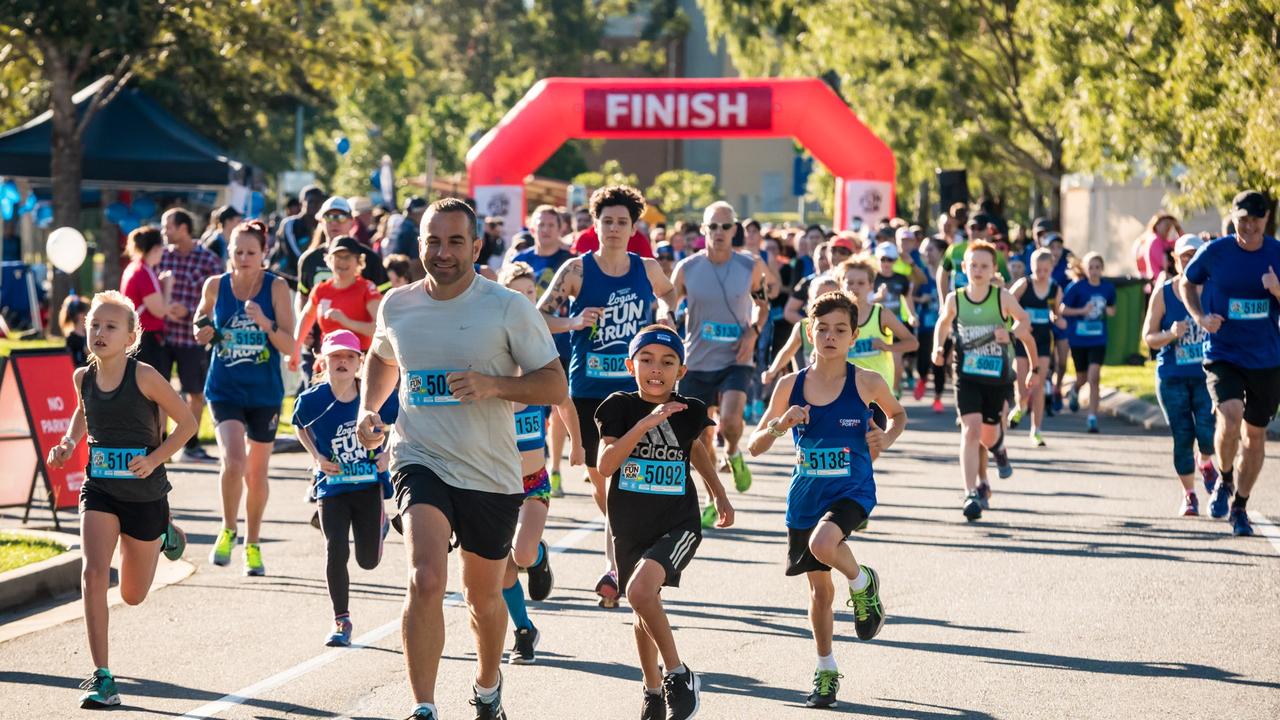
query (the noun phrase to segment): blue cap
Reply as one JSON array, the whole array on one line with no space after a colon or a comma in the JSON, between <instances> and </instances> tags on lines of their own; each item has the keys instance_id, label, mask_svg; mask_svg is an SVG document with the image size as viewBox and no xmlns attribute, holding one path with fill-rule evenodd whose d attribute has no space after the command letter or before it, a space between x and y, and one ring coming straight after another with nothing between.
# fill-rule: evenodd
<instances>
[{"instance_id":1,"label":"blue cap","mask_svg":"<svg viewBox=\"0 0 1280 720\"><path fill-rule=\"evenodd\" d=\"M654 329L642 332L636 335L631 342L629 348L629 357L634 358L643 347L653 344L663 345L673 350L677 355L682 365L685 359L685 350L684 343L674 331L664 328L662 329Z\"/></svg>"}]
</instances>

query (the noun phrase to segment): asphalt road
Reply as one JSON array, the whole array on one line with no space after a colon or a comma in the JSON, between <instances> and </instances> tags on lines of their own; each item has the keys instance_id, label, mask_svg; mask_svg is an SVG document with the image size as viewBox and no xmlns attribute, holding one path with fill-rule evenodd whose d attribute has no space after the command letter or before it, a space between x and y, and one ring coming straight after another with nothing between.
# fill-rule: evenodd
<instances>
[{"instance_id":1,"label":"asphalt road","mask_svg":"<svg viewBox=\"0 0 1280 720\"><path fill-rule=\"evenodd\" d=\"M953 418L910 403L910 429L878 466L879 502L868 530L851 540L856 557L879 571L889 622L874 642L856 641L848 612L838 612L836 656L844 676L837 713L876 718L1280 718L1280 529L1258 523L1271 537L1233 538L1225 521L1176 517L1179 493L1170 468L1170 439L1103 419L1103 436L1084 435L1081 416L1049 421L1048 448L1034 449L1020 431L1009 439L1016 475L995 485L992 508L978 524L963 522ZM372 572L352 567L352 608L358 647L337 651L322 646L330 624L321 535L308 524L302 455L276 455L263 549L268 576L242 578L238 549L230 569L210 566L206 557L217 528L217 477L211 466L174 465L172 505L191 542L192 576L155 592L142 606L111 609L112 662L126 706L111 713L119 717L322 718L401 718L410 704L400 648L399 619L405 572L402 540L392 533L382 564ZM751 464L757 481L749 494L734 496L739 524L707 535L680 588L664 593L682 656L703 678L702 718L789 718L815 715L803 707L814 667L804 580L784 577L785 534L782 523L791 445L783 440L775 451ZM591 591L603 563L598 515L575 468L566 482L571 496L553 503L546 538L555 545L556 588L548 602L530 604L542 637L536 666L505 666L505 703L510 717L575 719L638 717L641 692L628 611L598 609ZM91 669L80 622L62 622L0 644L0 718L77 717L77 685ZM466 612L454 598L438 692L442 720L469 719L473 656ZM1280 519L1280 443L1270 444L1265 477L1250 506L1255 519Z\"/></svg>"}]
</instances>

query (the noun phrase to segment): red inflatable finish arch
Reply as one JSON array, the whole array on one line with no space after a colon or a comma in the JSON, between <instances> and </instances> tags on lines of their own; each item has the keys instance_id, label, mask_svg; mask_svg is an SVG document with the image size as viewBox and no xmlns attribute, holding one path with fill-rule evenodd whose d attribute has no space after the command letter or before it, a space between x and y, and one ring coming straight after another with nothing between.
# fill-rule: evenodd
<instances>
[{"instance_id":1,"label":"red inflatable finish arch","mask_svg":"<svg viewBox=\"0 0 1280 720\"><path fill-rule=\"evenodd\" d=\"M550 78L539 81L513 109L469 151L467 158L470 190L482 215L505 216L507 227L519 227L524 222L523 180L569 139L685 139L794 137L836 176L835 228L846 229L855 215L871 222L894 215L895 160L888 146L873 134L828 86L818 79L600 79Z\"/></svg>"}]
</instances>

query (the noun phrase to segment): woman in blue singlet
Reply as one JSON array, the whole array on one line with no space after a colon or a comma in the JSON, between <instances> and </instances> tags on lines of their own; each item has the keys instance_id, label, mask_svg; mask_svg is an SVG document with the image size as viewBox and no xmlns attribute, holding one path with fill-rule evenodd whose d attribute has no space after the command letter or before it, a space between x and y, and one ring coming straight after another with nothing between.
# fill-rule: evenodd
<instances>
[{"instance_id":1,"label":"woman in blue singlet","mask_svg":"<svg viewBox=\"0 0 1280 720\"><path fill-rule=\"evenodd\" d=\"M210 555L211 564L227 566L237 538L237 519L243 487L247 487L246 510L245 575L265 575L258 539L268 497L267 473L284 393L281 371L281 353L292 352L294 323L287 282L264 269L265 227L259 220L239 224L230 240L229 272L208 279L194 321L196 341L211 346L211 361L204 388L221 452L221 475L223 528Z\"/></svg>"},{"instance_id":2,"label":"woman in blue singlet","mask_svg":"<svg viewBox=\"0 0 1280 720\"><path fill-rule=\"evenodd\" d=\"M797 450L787 502L788 560L786 575L806 575L812 596L809 611L818 659L808 707L829 707L835 704L839 675L832 648L834 587L830 572L833 568L843 575L849 584L849 605L853 607L858 638L869 641L884 624L884 610L880 598L878 577L872 569L857 562L845 539L864 522L876 503L876 488L871 463L898 438L904 428L907 415L880 374L858 368L846 360L857 334L858 309L852 298L841 291L821 295L809 310L808 332L814 347L812 365L779 380L764 418L750 438L749 452L758 457L790 431ZM869 404L878 404L888 417L885 431L872 424Z\"/></svg>"}]
</instances>

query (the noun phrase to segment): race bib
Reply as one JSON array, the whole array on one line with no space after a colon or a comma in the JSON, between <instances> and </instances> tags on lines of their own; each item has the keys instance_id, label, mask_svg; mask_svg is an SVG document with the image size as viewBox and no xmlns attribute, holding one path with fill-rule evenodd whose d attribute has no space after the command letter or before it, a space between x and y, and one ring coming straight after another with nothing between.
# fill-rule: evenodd
<instances>
[{"instance_id":1,"label":"race bib","mask_svg":"<svg viewBox=\"0 0 1280 720\"><path fill-rule=\"evenodd\" d=\"M260 353L267 347L267 335L264 331L254 328L234 328L223 331L224 344L234 353Z\"/></svg>"},{"instance_id":2,"label":"race bib","mask_svg":"<svg viewBox=\"0 0 1280 720\"><path fill-rule=\"evenodd\" d=\"M1228 320L1264 320L1269 318L1270 303L1269 299L1244 299L1230 298L1228 305Z\"/></svg>"},{"instance_id":3,"label":"race bib","mask_svg":"<svg viewBox=\"0 0 1280 720\"><path fill-rule=\"evenodd\" d=\"M1076 334L1081 337L1099 337L1103 335L1105 330L1105 323L1101 320L1081 320L1077 322L1076 330Z\"/></svg>"},{"instance_id":4,"label":"race bib","mask_svg":"<svg viewBox=\"0 0 1280 720\"><path fill-rule=\"evenodd\" d=\"M975 376L998 378L1003 377L1005 357L998 355L980 355L966 354L962 364L961 371L965 374Z\"/></svg>"},{"instance_id":5,"label":"race bib","mask_svg":"<svg viewBox=\"0 0 1280 720\"><path fill-rule=\"evenodd\" d=\"M373 482L377 480L376 464L372 461L362 461L350 463L339 463L341 471L338 475L326 475L326 481L333 484L356 484Z\"/></svg>"},{"instance_id":6,"label":"race bib","mask_svg":"<svg viewBox=\"0 0 1280 720\"><path fill-rule=\"evenodd\" d=\"M147 455L147 450L143 448L116 448L91 445L89 452L89 477L97 479L138 479L128 468L129 463L136 458Z\"/></svg>"},{"instance_id":7,"label":"race bib","mask_svg":"<svg viewBox=\"0 0 1280 720\"><path fill-rule=\"evenodd\" d=\"M419 370L407 372L407 389L408 405L413 406L434 406L457 405L461 402L452 396L446 377L447 373L453 371L441 370Z\"/></svg>"},{"instance_id":8,"label":"race bib","mask_svg":"<svg viewBox=\"0 0 1280 720\"><path fill-rule=\"evenodd\" d=\"M642 459L630 457L624 462L620 471L619 490L648 494L667 495L683 495L685 491L686 466L684 461L666 461Z\"/></svg>"},{"instance_id":9,"label":"race bib","mask_svg":"<svg viewBox=\"0 0 1280 720\"><path fill-rule=\"evenodd\" d=\"M1203 342L1194 342L1185 344L1178 344L1175 349L1175 354L1176 364L1181 365L1198 365L1202 364L1204 353L1204 346Z\"/></svg>"},{"instance_id":10,"label":"race bib","mask_svg":"<svg viewBox=\"0 0 1280 720\"><path fill-rule=\"evenodd\" d=\"M850 473L850 450L847 446L838 448L801 448L797 450L796 461L797 473L802 476L818 478L843 477Z\"/></svg>"},{"instance_id":11,"label":"race bib","mask_svg":"<svg viewBox=\"0 0 1280 720\"><path fill-rule=\"evenodd\" d=\"M874 338L866 338L856 340L847 355L848 359L857 359L876 356L881 352L873 346Z\"/></svg>"},{"instance_id":12,"label":"race bib","mask_svg":"<svg viewBox=\"0 0 1280 720\"><path fill-rule=\"evenodd\" d=\"M1039 325L1045 325L1050 323L1050 312L1048 308L1026 308L1026 311L1032 324Z\"/></svg>"},{"instance_id":13,"label":"race bib","mask_svg":"<svg viewBox=\"0 0 1280 720\"><path fill-rule=\"evenodd\" d=\"M539 407L530 412L523 411L515 415L515 425L516 439L517 443L524 442L537 441L542 439L544 433L543 428L543 415Z\"/></svg>"},{"instance_id":14,"label":"race bib","mask_svg":"<svg viewBox=\"0 0 1280 720\"><path fill-rule=\"evenodd\" d=\"M630 377L625 365L626 355L618 355L591 353L586 354L586 377L594 379L604 379L608 380L626 378Z\"/></svg>"},{"instance_id":15,"label":"race bib","mask_svg":"<svg viewBox=\"0 0 1280 720\"><path fill-rule=\"evenodd\" d=\"M707 321L702 324L701 333L702 339L711 342L730 343L737 342L741 336L742 330L740 326L736 324L724 323L719 323Z\"/></svg>"}]
</instances>

